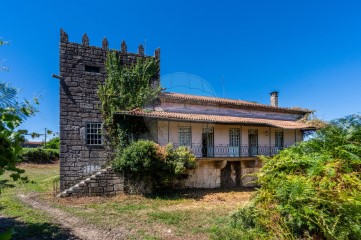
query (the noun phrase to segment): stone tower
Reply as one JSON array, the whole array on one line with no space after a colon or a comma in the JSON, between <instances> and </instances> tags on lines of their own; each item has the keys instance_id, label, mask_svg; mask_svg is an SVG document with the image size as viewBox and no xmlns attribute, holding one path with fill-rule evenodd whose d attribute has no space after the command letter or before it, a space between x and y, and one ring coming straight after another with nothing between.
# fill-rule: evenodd
<instances>
[{"instance_id":1,"label":"stone tower","mask_svg":"<svg viewBox=\"0 0 361 240\"><path fill-rule=\"evenodd\" d=\"M102 133L102 125L103 119L99 109L100 103L97 93L98 86L105 81L106 76L105 65L108 49L108 42L106 38L103 39L101 47L90 46L87 34L83 35L81 44L68 41L68 35L61 28L60 33L60 190L62 191L72 186L93 173L99 170L108 163L111 152L108 147L107 141ZM138 53L128 53L126 43L123 41L121 45L121 50L117 52L122 64L134 64L138 58L160 58L160 49L155 50L154 56L144 56L144 49L141 44L138 48ZM152 84L159 84L159 72L157 77Z\"/></svg>"}]
</instances>

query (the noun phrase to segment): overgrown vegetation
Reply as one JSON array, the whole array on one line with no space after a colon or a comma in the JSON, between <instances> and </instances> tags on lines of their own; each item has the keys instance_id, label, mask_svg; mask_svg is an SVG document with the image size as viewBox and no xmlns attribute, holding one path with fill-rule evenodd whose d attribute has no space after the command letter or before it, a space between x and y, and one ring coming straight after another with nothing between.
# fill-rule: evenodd
<instances>
[{"instance_id":1,"label":"overgrown vegetation","mask_svg":"<svg viewBox=\"0 0 361 240\"><path fill-rule=\"evenodd\" d=\"M272 158L263 158L265 165L257 175L261 186L250 203L233 215L229 229L216 229L214 239L361 239L361 116L354 115L331 122L326 128L321 130L310 140L293 147L284 150Z\"/></svg>"},{"instance_id":2,"label":"overgrown vegetation","mask_svg":"<svg viewBox=\"0 0 361 240\"><path fill-rule=\"evenodd\" d=\"M25 148L21 150L20 155L21 159L25 162L38 163L38 164L51 163L59 159L59 149L53 149L35 148Z\"/></svg>"},{"instance_id":3,"label":"overgrown vegetation","mask_svg":"<svg viewBox=\"0 0 361 240\"><path fill-rule=\"evenodd\" d=\"M152 80L157 78L159 71L159 60L152 58L138 58L135 64L125 65L121 63L116 51L110 51L107 56L106 67L107 76L104 84L99 87L98 93L101 103L101 109L104 120L104 126L112 142L123 147L129 144L130 140L129 141L131 131L128 129L129 125L125 124L121 125L114 121L114 114L118 112L142 108L153 101L161 91L160 86L151 86Z\"/></svg>"},{"instance_id":4,"label":"overgrown vegetation","mask_svg":"<svg viewBox=\"0 0 361 240\"><path fill-rule=\"evenodd\" d=\"M316 117L312 111L312 113L308 113L303 116L300 120L297 121L304 123L310 127L317 128L315 129L320 129L324 128L328 125L327 122L324 121ZM313 131L310 131L309 134L312 134ZM296 108L291 108L294 109Z\"/></svg>"},{"instance_id":5,"label":"overgrown vegetation","mask_svg":"<svg viewBox=\"0 0 361 240\"><path fill-rule=\"evenodd\" d=\"M60 137L55 137L53 138L47 142L46 141L46 146L45 144L44 148L49 149L60 149Z\"/></svg>"},{"instance_id":6,"label":"overgrown vegetation","mask_svg":"<svg viewBox=\"0 0 361 240\"><path fill-rule=\"evenodd\" d=\"M125 171L132 178L141 179L149 178L149 182L153 184L155 188L170 186L174 180L184 174L186 169L192 169L196 167L195 157L185 148L174 149L173 146L161 147L153 142L141 140L141 135L150 131L147 128L143 119L131 118L125 116L119 117L115 120L114 114L125 111L132 110L139 108L143 109L152 104L161 90L160 86L155 86L151 83L158 78L159 70L159 60L152 58L138 58L135 64L127 65L120 62L119 57L115 51L108 52L106 65L107 77L105 83L99 87L98 95L101 101L101 108L104 120L104 126L111 146L117 153L113 162L114 169L120 171Z\"/></svg>"},{"instance_id":7,"label":"overgrown vegetation","mask_svg":"<svg viewBox=\"0 0 361 240\"><path fill-rule=\"evenodd\" d=\"M158 145L151 141L143 140L132 142L126 149L121 150L113 162L113 165L115 169L129 173L138 179L140 178L148 178L149 184L153 184L153 188L171 187L175 180L179 179L182 175L186 175L186 170L196 168L196 163L195 156L189 152L186 147L181 147L176 149L170 144L164 147Z\"/></svg>"}]
</instances>

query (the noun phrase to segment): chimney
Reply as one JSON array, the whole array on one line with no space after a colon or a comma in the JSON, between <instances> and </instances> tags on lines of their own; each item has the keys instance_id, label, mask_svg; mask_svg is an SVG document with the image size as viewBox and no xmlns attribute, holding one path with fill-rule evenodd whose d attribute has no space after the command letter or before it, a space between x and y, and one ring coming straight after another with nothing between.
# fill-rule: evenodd
<instances>
[{"instance_id":1,"label":"chimney","mask_svg":"<svg viewBox=\"0 0 361 240\"><path fill-rule=\"evenodd\" d=\"M278 107L278 92L276 91L274 91L270 93L270 102L271 106L276 107Z\"/></svg>"}]
</instances>

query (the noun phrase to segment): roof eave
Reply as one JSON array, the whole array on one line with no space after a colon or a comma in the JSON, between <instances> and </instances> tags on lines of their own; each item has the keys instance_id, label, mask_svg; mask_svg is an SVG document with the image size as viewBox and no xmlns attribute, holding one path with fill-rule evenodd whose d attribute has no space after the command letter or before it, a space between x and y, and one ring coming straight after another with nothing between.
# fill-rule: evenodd
<instances>
[{"instance_id":1,"label":"roof eave","mask_svg":"<svg viewBox=\"0 0 361 240\"><path fill-rule=\"evenodd\" d=\"M116 116L126 115L124 116L141 117L153 119L157 119L169 121L180 121L184 122L205 123L217 124L230 125L252 125L265 126L269 126L284 129L297 130L295 129L302 130L316 130L315 128L311 127L290 127L279 125L269 123L249 122L239 123L241 122L234 122L230 121L230 122L215 121L211 121L194 119L172 118L174 117L158 116L144 115L136 114L132 114L126 111L122 111L114 114Z\"/></svg>"},{"instance_id":2,"label":"roof eave","mask_svg":"<svg viewBox=\"0 0 361 240\"><path fill-rule=\"evenodd\" d=\"M214 102L210 100L196 99L184 99L167 95L160 95L159 98L161 99L174 100L182 102L193 102L191 103L198 102L204 102L216 104L225 107L232 107L230 108L241 107L250 109L252 108L257 109L261 109L266 111L287 112L285 113L303 114L301 115L309 114L314 112L314 110L306 109L295 109L289 108L275 107L263 104L257 105L250 104L244 103L226 103Z\"/></svg>"}]
</instances>

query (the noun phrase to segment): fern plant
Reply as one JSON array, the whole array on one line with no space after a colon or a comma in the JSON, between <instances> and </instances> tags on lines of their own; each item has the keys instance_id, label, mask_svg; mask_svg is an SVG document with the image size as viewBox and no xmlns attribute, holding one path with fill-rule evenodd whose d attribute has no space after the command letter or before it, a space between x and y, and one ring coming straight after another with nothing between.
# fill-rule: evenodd
<instances>
[{"instance_id":1,"label":"fern plant","mask_svg":"<svg viewBox=\"0 0 361 240\"><path fill-rule=\"evenodd\" d=\"M231 223L228 229L215 229L214 239L333 239L361 239L361 116L354 115L333 121L325 128L318 131L312 139L282 151L272 158L261 157L265 164L257 175L261 187L255 194L251 202L232 216Z\"/></svg>"}]
</instances>

